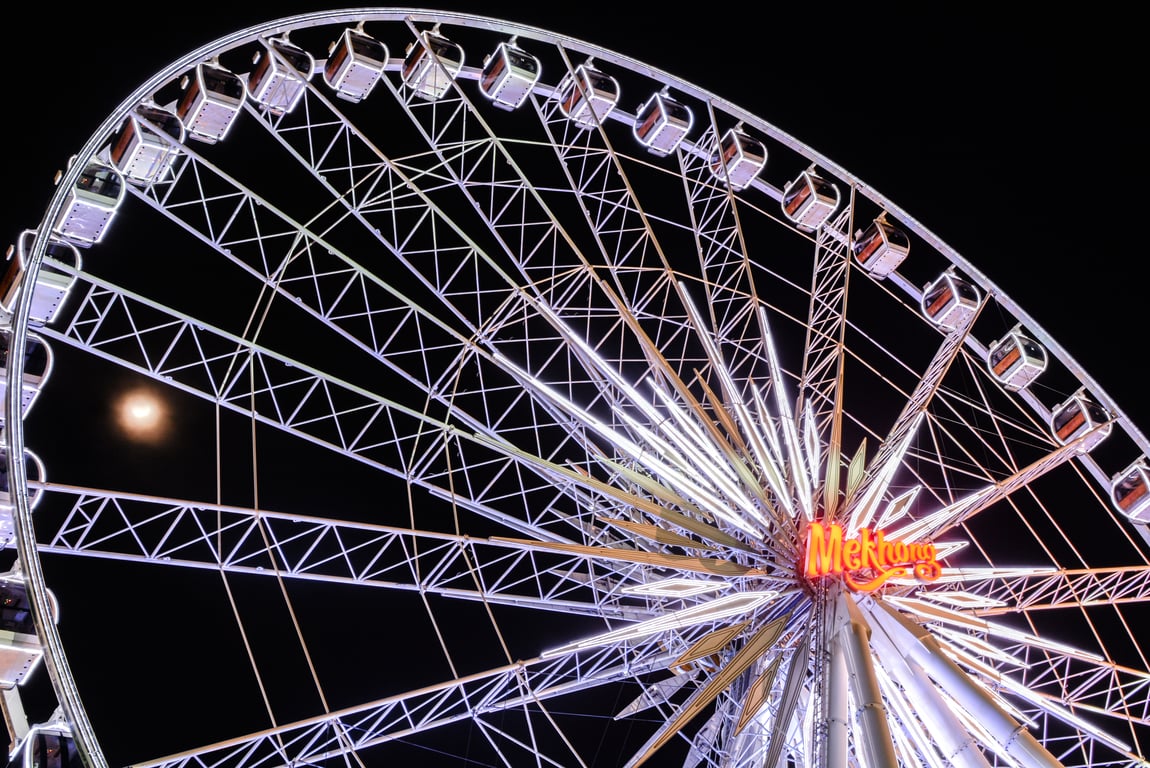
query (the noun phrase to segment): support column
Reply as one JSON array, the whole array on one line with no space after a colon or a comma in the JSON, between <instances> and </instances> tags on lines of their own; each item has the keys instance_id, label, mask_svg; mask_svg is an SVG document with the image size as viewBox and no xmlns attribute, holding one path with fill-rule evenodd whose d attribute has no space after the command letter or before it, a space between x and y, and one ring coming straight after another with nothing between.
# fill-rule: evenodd
<instances>
[{"instance_id":1,"label":"support column","mask_svg":"<svg viewBox=\"0 0 1150 768\"><path fill-rule=\"evenodd\" d=\"M826 580L821 591L820 621L816 652L822 661L822 669L816 669L816 686L820 687L821 699L817 713L821 720L823 741L818 768L847 768L849 752L849 705L848 698L849 682L844 651L839 639L843 618L837 607L842 588L842 584Z\"/></svg>"},{"instance_id":2,"label":"support column","mask_svg":"<svg viewBox=\"0 0 1150 768\"><path fill-rule=\"evenodd\" d=\"M878 601L875 613L891 631L893 638L906 656L921 665L928 675L982 725L985 730L997 743L1000 753L1007 755L1025 768L1062 768L1062 764L1022 725L1000 707L988 691L977 683L943 652L937 641L927 630L903 616L897 611Z\"/></svg>"},{"instance_id":3,"label":"support column","mask_svg":"<svg viewBox=\"0 0 1150 768\"><path fill-rule=\"evenodd\" d=\"M870 629L851 597L843 591L839 596L839 613L847 618L837 635L838 643L843 647L845 660L855 698L859 708L859 721L858 737L866 757L865 764L871 768L898 768L898 762L886 712L870 648Z\"/></svg>"},{"instance_id":4,"label":"support column","mask_svg":"<svg viewBox=\"0 0 1150 768\"><path fill-rule=\"evenodd\" d=\"M826 768L846 768L849 750L849 717L848 694L849 684L846 657L839 633L835 633L830 643L826 693L826 725L827 731Z\"/></svg>"}]
</instances>

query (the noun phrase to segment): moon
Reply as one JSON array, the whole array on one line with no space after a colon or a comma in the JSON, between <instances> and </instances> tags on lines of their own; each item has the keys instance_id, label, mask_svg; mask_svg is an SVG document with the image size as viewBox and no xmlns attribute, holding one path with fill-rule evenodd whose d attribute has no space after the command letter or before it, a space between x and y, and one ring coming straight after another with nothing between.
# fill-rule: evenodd
<instances>
[{"instance_id":1,"label":"moon","mask_svg":"<svg viewBox=\"0 0 1150 768\"><path fill-rule=\"evenodd\" d=\"M166 403L157 395L147 389L141 388L121 393L115 402L115 422L122 434L132 441L142 443L159 443L165 438L169 430L169 418Z\"/></svg>"}]
</instances>

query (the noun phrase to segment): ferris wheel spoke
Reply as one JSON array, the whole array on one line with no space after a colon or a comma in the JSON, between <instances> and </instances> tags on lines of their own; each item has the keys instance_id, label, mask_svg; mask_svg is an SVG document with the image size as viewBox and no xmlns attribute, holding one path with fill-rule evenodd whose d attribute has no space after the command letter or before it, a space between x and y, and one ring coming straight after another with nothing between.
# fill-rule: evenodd
<instances>
[{"instance_id":1,"label":"ferris wheel spoke","mask_svg":"<svg viewBox=\"0 0 1150 768\"><path fill-rule=\"evenodd\" d=\"M756 631L738 651L682 704L675 716L657 729L644 745L626 764L626 768L636 768L644 763L702 711L725 691L744 673L769 653L785 627L786 617L780 617Z\"/></svg>"},{"instance_id":2,"label":"ferris wheel spoke","mask_svg":"<svg viewBox=\"0 0 1150 768\"><path fill-rule=\"evenodd\" d=\"M1093 436L1090 431L1077 439L1059 447L1037 461L1002 480L986 486L964 498L935 512L910 520L906 520L891 529L891 535L910 540L925 536L933 539L950 531L996 503L1008 498L1011 494L1081 454L1081 445ZM887 518L888 525L897 522L902 515Z\"/></svg>"},{"instance_id":3,"label":"ferris wheel spoke","mask_svg":"<svg viewBox=\"0 0 1150 768\"><path fill-rule=\"evenodd\" d=\"M948 667L957 675L960 667L981 693L970 692L975 698L993 696L1005 722L1012 718L1036 729L1045 742L1069 753L1098 754L1100 749L1116 755L1114 765L1125 764L1123 760L1135 758L1132 745L1119 734L1146 723L1148 675L1143 671L1121 668L1102 657L999 624L948 611L919 600L899 599L896 603L931 626L933 639L927 643L948 661L918 659L918 663L936 670L930 674L940 685ZM950 742L949 746L969 740L981 741L983 737L973 721L966 726L969 735ZM903 686L929 696L920 684L904 679ZM957 697L963 713L970 714L976 705ZM886 659L896 658L900 652L884 644ZM1027 759L1038 759L1041 766L1043 759L1031 754ZM935 705L929 710L941 714Z\"/></svg>"},{"instance_id":4,"label":"ferris wheel spoke","mask_svg":"<svg viewBox=\"0 0 1150 768\"><path fill-rule=\"evenodd\" d=\"M515 342L508 343L501 340L500 335L506 335L511 328L510 320L501 334L498 326L494 325L489 321L488 325L481 329L473 329L472 332L477 334L494 346L515 347ZM579 286L575 285L571 287L564 287L563 293L556 294L550 302L549 313L564 310L569 299L563 298L564 294L577 297L578 293L574 289ZM531 357L535 359L542 359L545 363L549 361L552 353L539 351L544 341L536 331L529 334L532 341ZM443 157L443 150L436 149L441 161L440 169L443 175L453 177L462 184L462 180L455 169L457 164L448 160L454 159ZM466 190L468 195L475 195L474 190L482 187L485 182L475 177L475 173L482 171L483 167L476 167L475 172L469 172L467 178L467 184L461 188ZM299 128L294 127L290 130L285 130L280 123L270 123L269 127L278 128L280 138L286 142L294 137L307 136L307 131L301 134ZM499 227L495 221L489 220L488 225L496 234L500 234L500 226L504 229L512 227L518 232L528 228L528 223L512 221L503 222ZM459 121L458 118L465 113L457 109L431 111L432 116L448 115L448 124ZM433 130L426 133L427 140L432 141L432 136L442 139L444 133L447 129L447 125L434 125ZM537 220L544 222L547 232L554 232L553 217L545 211ZM315 160L307 158L308 162L314 167L314 172L318 177L326 178L325 167L315 165ZM503 317L514 317L517 308L516 304L509 304L503 312ZM404 177L404 190L412 186L412 179L418 177L413 171L409 171L409 175ZM477 197L476 203L482 213L487 213L482 204L491 205L485 197ZM445 295L449 294L459 296L456 289L448 290L437 285L436 292ZM504 241L504 250L511 254L523 252L521 248L513 249L510 243ZM570 372L574 372L578 367L577 361L571 360L566 365L566 369ZM566 354L564 345L559 345L553 354L557 357L561 357ZM429 209L434 215L430 218L446 218L439 214L432 203L428 202ZM489 390L480 393L484 398L484 406L489 407ZM522 289L525 293L530 290L539 290L540 286L533 286L529 284ZM524 196L521 200L525 203L536 201L535 196ZM537 310L530 310L529 298L522 299L530 314ZM311 141L299 142L302 147L311 147L315 142ZM354 138L358 136L354 131L346 131L347 136ZM423 170L424 174L433 174L435 169L431 168ZM530 271L528 267L520 265L520 269L526 274ZM379 168L394 167L393 163L385 163ZM440 244L438 247L450 253L450 248ZM552 262L547 266L552 271L556 269L556 265ZM522 180L513 179L511 184L523 184ZM590 274L581 270L571 273L578 278L578 273ZM314 112L308 111L309 119L314 119ZM467 144L451 143L453 148ZM347 200L348 195L339 195L340 199ZM438 243L445 238L441 235L436 238ZM455 402L465 402L466 398L462 397ZM408 109L412 109L413 104L404 104ZM280 279L281 284L287 284L287 279ZM394 250L399 250L393 243L390 247ZM493 181L491 185L495 187L500 185ZM518 238L514 245L521 245ZM430 385L434 389L438 389L438 385ZM558 283L552 290L563 285ZM504 145L499 146L506 152ZM526 332L522 338L528 338ZM366 217L369 223L371 217ZM364 214L361 208L360 215ZM449 226L452 222L446 221ZM404 236L403 240L409 239ZM553 236L549 233L547 237ZM374 150L368 153L373 154Z\"/></svg>"},{"instance_id":5,"label":"ferris wheel spoke","mask_svg":"<svg viewBox=\"0 0 1150 768\"><path fill-rule=\"evenodd\" d=\"M374 147L362 144L362 135L348 127L340 131L341 143L349 145L330 155L343 163L345 154L361 154L371 159L349 169L326 163L328 155L304 157L301 152L317 145L312 134L331 127L328 122L285 127L282 115L276 122L264 117L268 126L329 189L341 208L355 205L341 221L358 222L388 247L439 300L452 299L443 306L449 310L476 306L476 317L457 317L465 332L495 346L521 348L523 341L516 341L511 321L496 321L494 317L514 318L517 308L513 295L534 289L530 283L518 288L505 277L495 279L507 283L506 293L494 293L471 273L482 268L498 274L500 270L419 187L419 179L436 178L435 169L409 169L405 176L402 163L387 159ZM347 286L332 292L333 301L318 295L317 315L362 346L365 339L378 339L392 347L405 338L416 339L420 351L444 346L434 336L442 333L447 344L458 343L464 359L474 353L465 341L455 338L460 332L445 326L433 328L436 310L422 310L401 296L401 305L393 308L394 296L384 302L372 299L371 292L383 293L371 272L334 253L326 242L314 252L307 250L307 259L292 257L284 274L268 276L276 282L277 292L302 284L303 290L290 297L311 307L321 283L332 283L341 274L348 274ZM330 187L329 176L337 178L351 170L355 188L344 190ZM392 326L402 328L417 314L422 327L417 335L395 333ZM429 254L444 261L443 268L414 267L411 259L425 259ZM546 341L536 334L531 337L534 356L548 359L548 354L539 352ZM448 384L437 379L422 385L439 397ZM493 389L480 391L484 405L476 414L490 410ZM461 254L469 254L476 270L460 269ZM313 264L326 258L325 251L335 268L321 269ZM298 228L308 240L316 238L294 225L287 228L289 234ZM454 172L452 164L443 163L443 176ZM401 370L401 374L420 373L414 365ZM308 113L314 121L316 111L331 104L324 99L320 107ZM373 323L367 331L362 329L365 318ZM387 353L388 349L370 349L373 354ZM435 283L424 277L424 273L436 275ZM460 362L447 368L447 372L464 365ZM491 305L493 296L502 306ZM258 211L267 211L262 202ZM356 330L349 335L344 327ZM392 356L401 359L401 350ZM527 229L521 222L515 228ZM547 268L556 269L554 261Z\"/></svg>"},{"instance_id":6,"label":"ferris wheel spoke","mask_svg":"<svg viewBox=\"0 0 1150 768\"><path fill-rule=\"evenodd\" d=\"M842 394L845 356L844 342L847 325L847 307L849 268L845 237L832 237L844 227L849 231L854 209L852 200L832 221L819 229L816 236L811 296L801 375L797 388L802 416L802 432L819 435L825 448L816 455L812 450L813 465L825 467L826 477L823 486L823 502L828 514L833 516L837 513L844 411Z\"/></svg>"},{"instance_id":7,"label":"ferris wheel spoke","mask_svg":"<svg viewBox=\"0 0 1150 768\"><path fill-rule=\"evenodd\" d=\"M605 574L592 581L577 558L551 563L544 569L514 545L444 533L338 520L330 516L290 514L52 484L32 484L42 491L74 497L70 510L54 528L42 527L40 551L189 568L340 584L346 586L412 591L486 603L634 621L650 618L651 613L617 595L596 592L611 581ZM620 572L614 579L625 582L644 577Z\"/></svg>"},{"instance_id":8,"label":"ferris wheel spoke","mask_svg":"<svg viewBox=\"0 0 1150 768\"><path fill-rule=\"evenodd\" d=\"M509 715L537 707L542 703L621 680L628 680L665 667L674 657L654 647L640 662L622 661L624 649L609 647L592 654L569 654L553 659L532 659L476 673L376 701L197 748L183 753L136 762L137 768L221 768L258 765L264 768L279 768L309 762L320 764L327 759L350 754L399 739L406 740L473 718L494 715Z\"/></svg>"},{"instance_id":9,"label":"ferris wheel spoke","mask_svg":"<svg viewBox=\"0 0 1150 768\"><path fill-rule=\"evenodd\" d=\"M962 611L915 598L892 598L893 602L924 622L928 622L950 655L985 680L988 686L998 687L1035 709L1077 726L1086 733L1123 751L1131 747L1077 716L1088 713L1095 719L1118 719L1142 725L1150 711L1147 689L1150 684L1150 673L1122 666L1100 654L1051 640L992 619L1005 613L1000 610L987 619L978 611ZM1058 608L1082 611L1087 607L1067 596L1065 603L1013 607L1010 613ZM977 599L972 596L970 602L976 604Z\"/></svg>"},{"instance_id":10,"label":"ferris wheel spoke","mask_svg":"<svg viewBox=\"0 0 1150 768\"><path fill-rule=\"evenodd\" d=\"M494 135L465 95L453 84L452 92L468 106L468 110L446 109L411 111L426 140L439 158L442 173L455 179L528 280L527 289L547 292L543 295L550 310L562 315L579 295L579 284L554 283L554 276L570 269L572 274L592 274L580 268L589 265L584 251L573 247L570 234L563 230L538 189L538 182L529 182L513 151L527 146L527 139L508 140ZM603 252L630 253L636 246L620 240L628 230L640 241L651 241L658 248L658 240L625 181L624 158L610 147L573 152L570 146L560 153L561 158L572 158L568 162L568 181L582 198L584 206L604 205L604 197L619 200L610 207L620 213L612 219L609 230L606 224L594 226ZM591 193L575 183L576 178L619 175L621 188L611 193ZM552 129L555 124L565 126L566 121L554 119L554 105L547 100L537 104L545 128ZM529 280L538 270L527 260L537 254L546 259L547 284ZM615 298L615 303L640 313L649 299L629 298L630 305ZM579 260L568 265L556 263L556 256L573 248ZM637 216L644 225L628 227L613 220L618 217ZM646 295L655 298L670 286L656 281ZM417 104L393 91L410 110ZM661 324L673 318L666 316L666 305L657 319ZM604 236L618 241L615 246L602 245ZM602 173L588 169L589 162L606 169ZM613 262L622 260L607 257L611 272L618 272ZM585 130L578 137L589 139L597 134ZM524 237L538 237L524 245ZM748 304L740 300L745 312Z\"/></svg>"},{"instance_id":11,"label":"ferris wheel spoke","mask_svg":"<svg viewBox=\"0 0 1150 768\"><path fill-rule=\"evenodd\" d=\"M712 148L720 146L722 134L712 110L708 110L709 124L699 139L690 145L680 145L678 156L687 204L687 214L700 260L700 268L707 305L712 315L713 326L722 337L740 337L736 329L741 318L755 320L753 308L759 301L738 214L738 201L730 188L716 182L709 156ZM734 372L741 378L750 376L756 356L753 352L747 362L748 370ZM755 336L752 326L745 326L749 339Z\"/></svg>"},{"instance_id":12,"label":"ferris wheel spoke","mask_svg":"<svg viewBox=\"0 0 1150 768\"><path fill-rule=\"evenodd\" d=\"M942 591L936 599L942 603L960 606L968 600L972 613L979 616L993 616L1018 610L1040 610L1051 607L1117 605L1150 602L1150 565L1140 564L1132 566L1082 569L1044 568L955 568L940 577L940 584L954 584L960 586L954 595Z\"/></svg>"},{"instance_id":13,"label":"ferris wheel spoke","mask_svg":"<svg viewBox=\"0 0 1150 768\"><path fill-rule=\"evenodd\" d=\"M549 540L580 521L546 503L536 503L535 495L561 493L540 476L536 485L521 481L515 496L523 506L519 515L496 511L507 502L488 504L488 500L504 499L508 491L493 484L497 477L516 477L508 468L514 463L444 420L455 416L446 406L441 418L405 406L222 331L101 282L95 283L81 300L76 318L66 331L45 330L45 335L214 403L234 413L247 416L394 476L407 478L441 498L459 499L461 507L484 514L521 532ZM454 468L444 454L450 444L485 455Z\"/></svg>"},{"instance_id":14,"label":"ferris wheel spoke","mask_svg":"<svg viewBox=\"0 0 1150 768\"><path fill-rule=\"evenodd\" d=\"M372 153L373 163L357 165L355 171L364 175L355 189L337 190L327 176L335 171L322 163L309 169L328 188L324 202L337 213L314 211L310 222L300 223L209 162L192 154L171 181L133 192L147 198L159 211L288 299L302 304L338 332L377 355L388 352L384 345L399 345L396 329L408 327L417 314L421 331L412 337L430 349L473 335L490 314L518 289L484 253L392 162ZM341 241L362 252L362 231L366 231L406 267L413 280L429 292L420 302L338 247ZM493 281L507 286L504 292L479 287L478 273L498 276ZM425 384L429 389L443 384L435 381ZM353 191L364 198L357 206ZM456 302L443 302L450 295ZM279 243L279 253L270 246Z\"/></svg>"},{"instance_id":15,"label":"ferris wheel spoke","mask_svg":"<svg viewBox=\"0 0 1150 768\"><path fill-rule=\"evenodd\" d=\"M470 199L486 227L501 244L504 256L522 278L526 288L557 304L561 301L555 282L556 276L585 267L588 262L560 217L550 208L545 197L545 189L524 170L524 164L537 164L544 149L540 137L525 133L521 136L500 135L495 132L457 82L453 81L442 99L430 104L388 82L389 89L396 102L419 130L438 163L430 166L426 157L411 169L454 181L458 192ZM418 161L424 156L416 155L411 161Z\"/></svg>"},{"instance_id":16,"label":"ferris wheel spoke","mask_svg":"<svg viewBox=\"0 0 1150 768\"><path fill-rule=\"evenodd\" d=\"M849 528L856 530L870 525L878 511L877 506L878 498L887 492L887 485L900 464L929 405L951 365L959 354L966 336L978 313L972 313L967 323L951 330L938 350L930 364L921 376L918 387L911 395L904 408L871 462L871 468L858 492L857 502L854 506Z\"/></svg>"},{"instance_id":17,"label":"ferris wheel spoke","mask_svg":"<svg viewBox=\"0 0 1150 768\"><path fill-rule=\"evenodd\" d=\"M989 690L962 670L939 646L938 642L927 632L899 614L884 606L863 604L871 628L886 633L899 654L923 669L937 684L946 687L963 714L972 718L984 731L1000 754L1032 768L1053 768L1062 765L1030 732L1023 728L1004 702L995 698Z\"/></svg>"}]
</instances>

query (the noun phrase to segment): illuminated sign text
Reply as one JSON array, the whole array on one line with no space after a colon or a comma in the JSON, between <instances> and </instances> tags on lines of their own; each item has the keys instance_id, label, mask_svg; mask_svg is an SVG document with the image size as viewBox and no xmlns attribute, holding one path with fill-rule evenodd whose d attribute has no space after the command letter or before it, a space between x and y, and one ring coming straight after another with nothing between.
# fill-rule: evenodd
<instances>
[{"instance_id":1,"label":"illuminated sign text","mask_svg":"<svg viewBox=\"0 0 1150 768\"><path fill-rule=\"evenodd\" d=\"M842 527L836 523L825 525L813 521L808 529L805 573L809 579L832 575L841 575L848 586L857 591L864 592L874 591L891 578L906 576L910 570L919 580L932 581L941 576L941 565L937 562L934 544L927 542L905 542L901 540L887 540L883 531L863 528L856 537L846 538ZM858 579L859 572L869 572L868 578Z\"/></svg>"}]
</instances>

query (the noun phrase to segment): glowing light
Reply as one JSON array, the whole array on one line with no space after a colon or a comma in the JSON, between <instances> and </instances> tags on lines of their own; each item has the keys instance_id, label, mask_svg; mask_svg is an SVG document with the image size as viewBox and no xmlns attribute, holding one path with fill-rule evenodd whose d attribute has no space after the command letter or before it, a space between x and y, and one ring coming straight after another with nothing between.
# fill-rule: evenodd
<instances>
[{"instance_id":1,"label":"glowing light","mask_svg":"<svg viewBox=\"0 0 1150 768\"><path fill-rule=\"evenodd\" d=\"M727 585L722 582L718 582L680 578L669 578L658 582L631 586L624 588L624 593L641 595L647 594L665 597L688 597L719 590Z\"/></svg>"},{"instance_id":2,"label":"glowing light","mask_svg":"<svg viewBox=\"0 0 1150 768\"><path fill-rule=\"evenodd\" d=\"M169 415L164 401L149 389L139 388L122 393L117 399L114 408L115 425L125 437L135 442L154 443L161 441L169 432Z\"/></svg>"},{"instance_id":3,"label":"glowing light","mask_svg":"<svg viewBox=\"0 0 1150 768\"><path fill-rule=\"evenodd\" d=\"M543 657L550 657L574 651L618 642L636 640L671 629L682 629L706 622L716 622L729 617L748 614L762 605L775 599L779 593L773 591L741 593L722 597L707 603L668 613L650 620L598 635L544 652Z\"/></svg>"}]
</instances>

